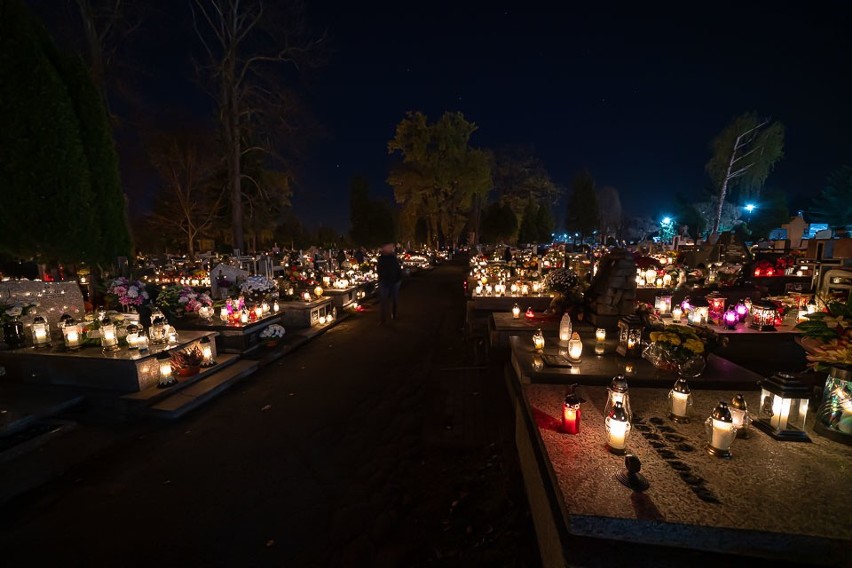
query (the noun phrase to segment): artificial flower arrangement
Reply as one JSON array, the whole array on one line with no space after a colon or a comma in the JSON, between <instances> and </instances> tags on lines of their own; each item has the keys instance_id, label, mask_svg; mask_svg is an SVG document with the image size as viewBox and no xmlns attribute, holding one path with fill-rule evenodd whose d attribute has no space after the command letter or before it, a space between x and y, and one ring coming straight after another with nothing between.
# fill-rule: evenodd
<instances>
[{"instance_id":1,"label":"artificial flower arrangement","mask_svg":"<svg viewBox=\"0 0 852 568\"><path fill-rule=\"evenodd\" d=\"M135 280L132 281L125 277L119 277L110 282L106 290L106 295L116 300L122 307L140 306L148 303L150 298L145 286L141 281Z\"/></svg>"},{"instance_id":2,"label":"artificial flower arrangement","mask_svg":"<svg viewBox=\"0 0 852 568\"><path fill-rule=\"evenodd\" d=\"M802 331L803 339L801 343L807 352L807 359L811 367L819 371L827 370L831 367L838 367L846 369L852 369L852 298L846 302L833 301L821 302L826 305L825 311L817 312L805 315L808 320L797 324L796 329Z\"/></svg>"},{"instance_id":3,"label":"artificial flower arrangement","mask_svg":"<svg viewBox=\"0 0 852 568\"><path fill-rule=\"evenodd\" d=\"M181 375L194 374L202 364L204 360L203 354L198 346L194 345L185 349L179 350L173 350L170 354L170 360L173 371Z\"/></svg>"},{"instance_id":4,"label":"artificial flower arrangement","mask_svg":"<svg viewBox=\"0 0 852 568\"><path fill-rule=\"evenodd\" d=\"M172 285L164 288L157 297L155 304L163 310L172 314L177 317L183 317L190 314L197 313L201 307L211 307L213 303L209 295L205 293L199 293L189 286L176 285Z\"/></svg>"},{"instance_id":5,"label":"artificial flower arrangement","mask_svg":"<svg viewBox=\"0 0 852 568\"><path fill-rule=\"evenodd\" d=\"M577 307L582 303L586 287L583 281L578 277L574 271L565 268L551 270L544 278L544 288L555 293L555 295L548 310L553 313L560 314L567 310Z\"/></svg>"},{"instance_id":6,"label":"artificial flower arrangement","mask_svg":"<svg viewBox=\"0 0 852 568\"><path fill-rule=\"evenodd\" d=\"M253 276L248 276L240 285L240 292L251 300L260 300L270 295L278 289L274 281L264 276L258 275Z\"/></svg>"},{"instance_id":7,"label":"artificial flower arrangement","mask_svg":"<svg viewBox=\"0 0 852 568\"><path fill-rule=\"evenodd\" d=\"M259 336L267 341L272 340L277 340L281 338L285 335L285 329L283 326L276 324L271 324L261 331Z\"/></svg>"},{"instance_id":8,"label":"artificial flower arrangement","mask_svg":"<svg viewBox=\"0 0 852 568\"><path fill-rule=\"evenodd\" d=\"M665 370L676 370L690 376L698 376L703 370L709 353L727 345L728 339L705 327L696 327L684 325L674 324L670 325L657 325L650 333L651 344L643 351L643 356L658 368Z\"/></svg>"},{"instance_id":9,"label":"artificial flower arrangement","mask_svg":"<svg viewBox=\"0 0 852 568\"><path fill-rule=\"evenodd\" d=\"M38 307L38 303L28 303L17 299L13 301L4 303L0 303L0 322L4 323L13 321L20 317L25 316L34 308Z\"/></svg>"}]
</instances>

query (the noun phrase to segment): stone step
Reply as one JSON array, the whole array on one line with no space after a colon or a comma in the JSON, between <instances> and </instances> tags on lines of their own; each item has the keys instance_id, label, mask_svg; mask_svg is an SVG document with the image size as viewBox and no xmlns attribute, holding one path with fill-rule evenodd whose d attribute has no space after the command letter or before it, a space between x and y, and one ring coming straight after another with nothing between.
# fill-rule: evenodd
<instances>
[{"instance_id":1,"label":"stone step","mask_svg":"<svg viewBox=\"0 0 852 568\"><path fill-rule=\"evenodd\" d=\"M167 419L177 419L222 393L243 378L255 372L258 367L257 361L242 360L232 363L227 367L204 378L160 401L148 408L148 413L154 416Z\"/></svg>"},{"instance_id":2,"label":"stone step","mask_svg":"<svg viewBox=\"0 0 852 568\"><path fill-rule=\"evenodd\" d=\"M237 361L241 356L233 354L223 354L219 353L216 358L216 365L208 368L202 368L198 374L184 378L178 377L178 384L172 387L161 389L155 385L142 391L126 394L121 397L122 401L131 408L145 407L150 406L161 400L171 397L175 393L191 386L196 383L205 379L229 366Z\"/></svg>"}]
</instances>

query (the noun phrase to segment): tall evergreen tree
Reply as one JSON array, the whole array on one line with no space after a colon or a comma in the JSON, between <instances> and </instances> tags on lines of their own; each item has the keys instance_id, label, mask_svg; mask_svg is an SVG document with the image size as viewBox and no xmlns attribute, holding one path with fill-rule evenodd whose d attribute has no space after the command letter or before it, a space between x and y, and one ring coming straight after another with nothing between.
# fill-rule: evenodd
<instances>
[{"instance_id":1,"label":"tall evergreen tree","mask_svg":"<svg viewBox=\"0 0 852 568\"><path fill-rule=\"evenodd\" d=\"M843 166L830 175L826 185L815 198L809 212L813 221L826 223L835 228L848 227L852 226L852 166Z\"/></svg>"},{"instance_id":2,"label":"tall evergreen tree","mask_svg":"<svg viewBox=\"0 0 852 568\"><path fill-rule=\"evenodd\" d=\"M581 240L593 235L594 230L598 227L600 218L595 187L595 181L587 169L576 175L572 182L572 192L569 198L566 219L566 228L571 233L579 233Z\"/></svg>"},{"instance_id":3,"label":"tall evergreen tree","mask_svg":"<svg viewBox=\"0 0 852 568\"><path fill-rule=\"evenodd\" d=\"M538 207L533 199L528 199L523 212L518 234L518 242L521 244L529 244L538 242L539 233L537 225L537 217Z\"/></svg>"}]
</instances>

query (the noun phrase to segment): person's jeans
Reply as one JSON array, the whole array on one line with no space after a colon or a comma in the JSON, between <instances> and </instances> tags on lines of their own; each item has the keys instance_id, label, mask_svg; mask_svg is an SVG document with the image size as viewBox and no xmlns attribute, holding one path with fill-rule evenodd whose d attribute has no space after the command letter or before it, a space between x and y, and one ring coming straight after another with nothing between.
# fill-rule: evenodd
<instances>
[{"instance_id":1,"label":"person's jeans","mask_svg":"<svg viewBox=\"0 0 852 568\"><path fill-rule=\"evenodd\" d=\"M395 319L397 315L397 306L401 281L396 283L390 284L379 283L379 291L381 311L381 321L384 322L388 320L389 316Z\"/></svg>"}]
</instances>

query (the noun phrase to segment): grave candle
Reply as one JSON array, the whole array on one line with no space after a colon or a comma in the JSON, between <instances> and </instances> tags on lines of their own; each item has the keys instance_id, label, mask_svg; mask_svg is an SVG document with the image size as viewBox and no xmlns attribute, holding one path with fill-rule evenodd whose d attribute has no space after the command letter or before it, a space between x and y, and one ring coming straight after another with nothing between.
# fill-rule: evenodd
<instances>
[{"instance_id":1,"label":"grave candle","mask_svg":"<svg viewBox=\"0 0 852 568\"><path fill-rule=\"evenodd\" d=\"M595 332L595 337L597 342L601 342L605 341L606 337L606 329L604 328L597 328Z\"/></svg>"},{"instance_id":2,"label":"grave candle","mask_svg":"<svg viewBox=\"0 0 852 568\"><path fill-rule=\"evenodd\" d=\"M708 418L705 423L705 427L708 432L709 442L705 449L711 454L720 457L730 457L730 446L736 435L736 431L733 425L733 419L726 403L722 401L716 407Z\"/></svg>"},{"instance_id":3,"label":"grave candle","mask_svg":"<svg viewBox=\"0 0 852 568\"><path fill-rule=\"evenodd\" d=\"M631 430L631 426L627 415L621 402L616 402L615 406L606 418L605 422L607 437L607 445L610 452L621 455L625 453L628 438Z\"/></svg>"},{"instance_id":4,"label":"grave candle","mask_svg":"<svg viewBox=\"0 0 852 568\"><path fill-rule=\"evenodd\" d=\"M520 315L520 309L518 305L519 304L515 304L512 309L513 319L519 319Z\"/></svg>"},{"instance_id":5,"label":"grave candle","mask_svg":"<svg viewBox=\"0 0 852 568\"><path fill-rule=\"evenodd\" d=\"M690 389L687 382L684 378L678 378L669 394L670 402L670 418L676 422L688 422L688 408L691 404L691 398Z\"/></svg>"},{"instance_id":6,"label":"grave candle","mask_svg":"<svg viewBox=\"0 0 852 568\"><path fill-rule=\"evenodd\" d=\"M573 390L566 396L562 406L562 432L574 435L578 434L580 430L581 414L580 404L582 401Z\"/></svg>"}]
</instances>

